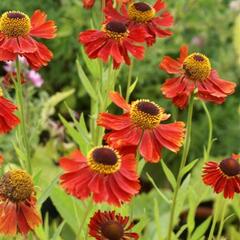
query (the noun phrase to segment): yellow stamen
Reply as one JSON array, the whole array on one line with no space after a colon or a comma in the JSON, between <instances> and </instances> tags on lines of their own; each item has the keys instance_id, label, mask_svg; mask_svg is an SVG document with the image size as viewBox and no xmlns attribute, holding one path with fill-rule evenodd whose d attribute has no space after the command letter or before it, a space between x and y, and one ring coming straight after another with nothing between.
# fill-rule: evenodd
<instances>
[{"instance_id":1,"label":"yellow stamen","mask_svg":"<svg viewBox=\"0 0 240 240\"><path fill-rule=\"evenodd\" d=\"M31 195L34 191L34 187L32 178L26 171L18 169L19 170L11 170L4 174L0 179L0 195L1 195L6 198L13 202L18 202L27 200Z\"/></svg>"},{"instance_id":2,"label":"yellow stamen","mask_svg":"<svg viewBox=\"0 0 240 240\"><path fill-rule=\"evenodd\" d=\"M141 23L144 23L150 21L155 15L155 9L149 5L145 3L141 2L137 2L139 3L133 3L128 6L128 14L131 20Z\"/></svg>"},{"instance_id":3,"label":"yellow stamen","mask_svg":"<svg viewBox=\"0 0 240 240\"><path fill-rule=\"evenodd\" d=\"M159 124L163 115L163 109L153 102L146 99L142 99L144 100L140 100L134 101L131 105L130 116L133 122L137 125L143 129L149 129L153 128Z\"/></svg>"},{"instance_id":4,"label":"yellow stamen","mask_svg":"<svg viewBox=\"0 0 240 240\"><path fill-rule=\"evenodd\" d=\"M13 37L26 36L29 32L31 27L30 18L25 14L19 11L11 11L3 13L0 19L0 31L5 35L8 37Z\"/></svg>"},{"instance_id":5,"label":"yellow stamen","mask_svg":"<svg viewBox=\"0 0 240 240\"><path fill-rule=\"evenodd\" d=\"M204 55L200 53L194 53L190 55L184 60L183 66L183 70L184 68L186 74L190 80L195 81L202 81L206 79L209 75L211 70L211 65L209 59Z\"/></svg>"},{"instance_id":6,"label":"yellow stamen","mask_svg":"<svg viewBox=\"0 0 240 240\"><path fill-rule=\"evenodd\" d=\"M114 173L120 169L121 165L121 158L118 152L114 149L108 146L104 146L100 147L96 147L91 150L88 154L87 158L87 162L89 166L92 170L97 172L101 174L110 174Z\"/></svg>"}]
</instances>

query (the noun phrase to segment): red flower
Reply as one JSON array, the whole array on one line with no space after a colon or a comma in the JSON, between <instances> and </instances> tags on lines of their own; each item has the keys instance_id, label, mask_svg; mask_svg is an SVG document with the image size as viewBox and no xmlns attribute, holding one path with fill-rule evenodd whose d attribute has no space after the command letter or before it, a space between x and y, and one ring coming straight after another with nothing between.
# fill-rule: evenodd
<instances>
[{"instance_id":1,"label":"red flower","mask_svg":"<svg viewBox=\"0 0 240 240\"><path fill-rule=\"evenodd\" d=\"M95 0L83 0L83 7L87 9L91 9L95 3Z\"/></svg>"},{"instance_id":2,"label":"red flower","mask_svg":"<svg viewBox=\"0 0 240 240\"><path fill-rule=\"evenodd\" d=\"M235 193L240 193L240 165L237 159L240 157L240 155L234 155L234 153L231 157L223 160L219 163L215 162L207 162L204 167L203 170L203 176L202 174L203 182L207 185L211 185L214 190L217 193L223 192L224 194L224 198L233 198Z\"/></svg>"},{"instance_id":3,"label":"red flower","mask_svg":"<svg viewBox=\"0 0 240 240\"><path fill-rule=\"evenodd\" d=\"M191 95L196 87L198 91L197 95L200 99L220 104L224 102L226 97L234 92L236 84L222 79L219 77L217 71L211 68L210 60L204 55L199 53L194 53L188 56L188 47L184 45L180 49L180 57L176 60L166 55L160 64L160 68L166 72L172 74L177 74L178 76L173 78L167 79L161 88L162 92L166 98L172 99L173 103L177 106L182 109L186 107L188 103L190 95Z\"/></svg>"},{"instance_id":4,"label":"red flower","mask_svg":"<svg viewBox=\"0 0 240 240\"><path fill-rule=\"evenodd\" d=\"M164 38L173 35L169 30L163 29L164 28L172 26L173 22L173 18L169 12L165 10L166 7L164 2L161 0L156 0L155 4L152 6L148 4L143 2L131 3L129 5L123 4L121 9L121 13L114 9L110 1L104 11L106 15L107 19L119 21L124 23L133 28L137 27L138 28L140 27L144 29L146 33L145 38L147 45L151 45L155 42L157 37Z\"/></svg>"},{"instance_id":5,"label":"red flower","mask_svg":"<svg viewBox=\"0 0 240 240\"><path fill-rule=\"evenodd\" d=\"M84 45L88 57L92 59L99 58L104 62L107 62L110 55L113 59L113 64L114 68L118 68L122 62L130 65L131 62L128 53L129 52L136 58L140 60L144 57L144 46L137 46L135 42L144 42L145 37L145 33L143 29L131 28L127 28L126 25L118 21L109 21L103 25L102 30L88 30L80 33L79 37L79 41Z\"/></svg>"},{"instance_id":6,"label":"red flower","mask_svg":"<svg viewBox=\"0 0 240 240\"><path fill-rule=\"evenodd\" d=\"M68 156L60 158L60 165L66 172L60 177L62 187L70 194L80 199L84 199L93 194L93 200L96 202L106 202L118 206L123 202L129 202L133 195L137 194L140 188L138 177L136 173L136 163L134 154L129 154L123 155L109 146L93 148L85 158L79 150L75 151Z\"/></svg>"},{"instance_id":7,"label":"red flower","mask_svg":"<svg viewBox=\"0 0 240 240\"><path fill-rule=\"evenodd\" d=\"M25 14L21 12L17 11L12 11L3 13L0 19L0 61L15 60L18 55L25 57L32 68L37 69L41 67L46 65L51 60L52 56L52 52L43 44L35 40L33 37L36 37L48 39L54 38L55 36L56 27L54 21L48 20L45 18L47 17L45 13L40 11L41 10L36 10L31 18L31 19Z\"/></svg>"},{"instance_id":8,"label":"red flower","mask_svg":"<svg viewBox=\"0 0 240 240\"><path fill-rule=\"evenodd\" d=\"M19 124L20 121L19 121L18 117L13 114L13 113L17 108L11 101L1 96L1 92L0 94L0 134L3 134L8 132Z\"/></svg>"},{"instance_id":9,"label":"red flower","mask_svg":"<svg viewBox=\"0 0 240 240\"><path fill-rule=\"evenodd\" d=\"M94 215L91 219L89 225L88 224L89 230L89 235L97 240L102 240L106 239L113 240L130 240L135 239L135 240L139 239L139 237L137 233L130 232L134 225L134 223L130 222L129 224L129 217L124 217L119 214L116 214L115 211L108 211L101 212L99 209Z\"/></svg>"},{"instance_id":10,"label":"red flower","mask_svg":"<svg viewBox=\"0 0 240 240\"><path fill-rule=\"evenodd\" d=\"M161 157L161 149L164 147L174 152L178 152L183 142L184 134L184 122L178 122L166 124L162 124L161 122L166 120L171 116L164 113L164 109L163 109L153 102L144 99L135 101L129 104L116 92L110 94L111 99L114 103L125 111L125 113L121 115L115 115L108 113L101 113L98 121L98 125L102 126L111 131L111 132L105 135L107 142L117 148L127 146L132 146L139 147L140 154L149 162L158 162Z\"/></svg>"},{"instance_id":11,"label":"red flower","mask_svg":"<svg viewBox=\"0 0 240 240\"><path fill-rule=\"evenodd\" d=\"M0 232L1 234L13 236L19 233L24 235L35 228L35 227L41 223L41 218L35 207L36 201L34 190L33 182L31 176L23 170L11 170L4 174L0 179Z\"/></svg>"}]
</instances>

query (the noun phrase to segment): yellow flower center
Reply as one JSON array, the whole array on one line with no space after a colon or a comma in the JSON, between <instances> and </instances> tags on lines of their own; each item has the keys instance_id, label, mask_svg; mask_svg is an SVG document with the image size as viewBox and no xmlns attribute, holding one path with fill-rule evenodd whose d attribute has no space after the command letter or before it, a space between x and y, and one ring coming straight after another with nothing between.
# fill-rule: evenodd
<instances>
[{"instance_id":1,"label":"yellow flower center","mask_svg":"<svg viewBox=\"0 0 240 240\"><path fill-rule=\"evenodd\" d=\"M183 66L183 70L184 69L187 76L187 77L193 81L202 81L206 79L209 75L211 70L211 65L209 59L204 55L200 53L194 53L190 55L184 60Z\"/></svg>"},{"instance_id":2,"label":"yellow flower center","mask_svg":"<svg viewBox=\"0 0 240 240\"><path fill-rule=\"evenodd\" d=\"M143 99L145 100L140 100L134 101L131 105L130 116L133 122L137 125L143 129L149 129L153 128L159 124L161 120L163 111L158 105L151 101L147 100Z\"/></svg>"},{"instance_id":3,"label":"yellow flower center","mask_svg":"<svg viewBox=\"0 0 240 240\"><path fill-rule=\"evenodd\" d=\"M120 22L116 21L111 21L104 25L103 30L107 33L108 37L109 37L116 40L120 40L128 36L129 33L127 28L126 25Z\"/></svg>"},{"instance_id":4,"label":"yellow flower center","mask_svg":"<svg viewBox=\"0 0 240 240\"><path fill-rule=\"evenodd\" d=\"M145 3L141 2L137 2L139 3L133 3L128 6L128 14L131 20L141 23L144 23L150 21L155 15L155 9L149 5Z\"/></svg>"},{"instance_id":5,"label":"yellow flower center","mask_svg":"<svg viewBox=\"0 0 240 240\"><path fill-rule=\"evenodd\" d=\"M3 97L4 93L3 95L3 91L1 87L0 88L0 97Z\"/></svg>"},{"instance_id":6,"label":"yellow flower center","mask_svg":"<svg viewBox=\"0 0 240 240\"><path fill-rule=\"evenodd\" d=\"M32 178L26 171L20 170L11 170L6 173L0 178L0 195L1 195L6 198L13 202L18 202L27 200L31 195L34 191L34 187Z\"/></svg>"},{"instance_id":7,"label":"yellow flower center","mask_svg":"<svg viewBox=\"0 0 240 240\"><path fill-rule=\"evenodd\" d=\"M121 165L121 158L118 152L112 148L108 146L101 146L103 147L98 147L94 148L88 153L87 162L89 166L92 170L97 172L101 174L111 174L116 172L120 169Z\"/></svg>"},{"instance_id":8,"label":"yellow flower center","mask_svg":"<svg viewBox=\"0 0 240 240\"><path fill-rule=\"evenodd\" d=\"M11 11L3 13L0 19L0 31L5 35L8 37L14 37L25 36L29 33L31 26L30 22L30 18L25 14L21 12L17 11Z\"/></svg>"}]
</instances>

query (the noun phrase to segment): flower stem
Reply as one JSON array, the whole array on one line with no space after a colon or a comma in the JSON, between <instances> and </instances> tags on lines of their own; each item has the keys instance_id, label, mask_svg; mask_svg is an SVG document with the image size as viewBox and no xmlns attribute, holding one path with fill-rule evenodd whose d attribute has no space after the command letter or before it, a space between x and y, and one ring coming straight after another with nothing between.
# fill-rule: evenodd
<instances>
[{"instance_id":1,"label":"flower stem","mask_svg":"<svg viewBox=\"0 0 240 240\"><path fill-rule=\"evenodd\" d=\"M92 196L89 201L88 207L87 208L84 214L83 219L81 223L80 227L76 235L76 240L82 240L81 234L83 230L85 223L91 210L93 205L93 201Z\"/></svg>"},{"instance_id":2,"label":"flower stem","mask_svg":"<svg viewBox=\"0 0 240 240\"><path fill-rule=\"evenodd\" d=\"M204 101L201 101L202 105L207 117L208 121L209 130L208 139L208 143L206 151L204 153L204 162L207 162L209 158L212 145L213 140L212 139L213 126L211 116L209 111Z\"/></svg>"},{"instance_id":3,"label":"flower stem","mask_svg":"<svg viewBox=\"0 0 240 240\"><path fill-rule=\"evenodd\" d=\"M225 200L222 207L222 213L220 221L220 224L216 240L220 240L221 238L221 236L224 224L224 219L227 207L227 201Z\"/></svg>"},{"instance_id":4,"label":"flower stem","mask_svg":"<svg viewBox=\"0 0 240 240\"><path fill-rule=\"evenodd\" d=\"M186 129L186 137L184 143L182 157L181 161L178 175L177 180L176 186L174 190L174 193L173 198L171 211L170 218L169 226L168 231L168 235L167 239L170 240L172 239L172 233L174 224L174 220L176 207L178 193L180 186L182 178L181 171L185 165L186 163L190 147L191 139L192 120L194 101L194 95L192 95L190 99L190 102L188 108L187 124Z\"/></svg>"},{"instance_id":5,"label":"flower stem","mask_svg":"<svg viewBox=\"0 0 240 240\"><path fill-rule=\"evenodd\" d=\"M208 238L208 240L213 240L214 233L216 225L219 215L219 207L221 206L220 202L221 203L220 199L221 200L220 196L218 196L215 203L214 210L213 219L210 231Z\"/></svg>"},{"instance_id":6,"label":"flower stem","mask_svg":"<svg viewBox=\"0 0 240 240\"><path fill-rule=\"evenodd\" d=\"M127 82L126 96L125 98L126 102L128 102L130 97L131 92L130 91L131 82L132 78L133 64L133 60L129 67Z\"/></svg>"},{"instance_id":7,"label":"flower stem","mask_svg":"<svg viewBox=\"0 0 240 240\"><path fill-rule=\"evenodd\" d=\"M20 147L22 146L22 151L25 155L26 166L26 170L31 174L32 172L30 154L30 150L29 137L27 131L26 117L25 112L24 113L25 107L23 93L23 89L21 79L21 72L19 59L17 57L16 61L16 65L17 81L15 82L15 86L17 103L19 108L19 112L20 124L18 137L21 138L20 141L22 140L22 144L21 143Z\"/></svg>"}]
</instances>

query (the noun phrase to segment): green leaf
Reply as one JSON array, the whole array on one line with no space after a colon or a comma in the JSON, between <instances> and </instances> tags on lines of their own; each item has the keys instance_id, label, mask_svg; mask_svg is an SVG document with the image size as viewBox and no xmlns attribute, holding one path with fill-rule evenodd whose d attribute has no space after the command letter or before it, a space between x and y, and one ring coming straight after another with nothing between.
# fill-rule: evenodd
<instances>
[{"instance_id":1,"label":"green leaf","mask_svg":"<svg viewBox=\"0 0 240 240\"><path fill-rule=\"evenodd\" d=\"M76 210L74 204L75 201L77 201L70 196L66 194L63 190L58 187L55 187L52 192L51 194L51 198L52 200L54 205L64 220L65 220L75 233L77 233L79 229L80 224L79 220L76 217L74 213ZM80 217L83 213L81 211L78 212L78 213Z\"/></svg>"},{"instance_id":2,"label":"green leaf","mask_svg":"<svg viewBox=\"0 0 240 240\"><path fill-rule=\"evenodd\" d=\"M138 81L138 76L134 82L133 82L129 88L129 95L133 92L136 86Z\"/></svg>"},{"instance_id":3,"label":"green leaf","mask_svg":"<svg viewBox=\"0 0 240 240\"><path fill-rule=\"evenodd\" d=\"M176 180L172 172L171 171L164 162L165 161L161 160L161 164L164 172L167 178L173 189L175 189L176 185Z\"/></svg>"},{"instance_id":4,"label":"green leaf","mask_svg":"<svg viewBox=\"0 0 240 240\"><path fill-rule=\"evenodd\" d=\"M79 59L77 59L76 62L78 74L81 81L85 89L92 99L97 100L97 94L93 88L88 78L82 68L80 64Z\"/></svg>"},{"instance_id":5,"label":"green leaf","mask_svg":"<svg viewBox=\"0 0 240 240\"><path fill-rule=\"evenodd\" d=\"M211 222L212 217L211 216L207 218L202 224L198 226L196 230L194 232L191 238L191 240L198 240L202 238L207 230Z\"/></svg>"},{"instance_id":6,"label":"green leaf","mask_svg":"<svg viewBox=\"0 0 240 240\"><path fill-rule=\"evenodd\" d=\"M53 189L56 185L58 181L59 177L60 176L56 176L50 183L47 187L43 192L39 198L38 202L41 206L45 200L49 197Z\"/></svg>"},{"instance_id":7,"label":"green leaf","mask_svg":"<svg viewBox=\"0 0 240 240\"><path fill-rule=\"evenodd\" d=\"M157 192L163 200L169 204L171 203L171 202L159 188L158 188L153 179L147 172L146 174L149 180L152 184L156 190Z\"/></svg>"},{"instance_id":8,"label":"green leaf","mask_svg":"<svg viewBox=\"0 0 240 240\"><path fill-rule=\"evenodd\" d=\"M62 92L58 92L54 95L49 98L44 105L41 114L41 123L44 124L51 115L55 113L55 109L56 105L57 105L62 101L73 94L75 90L73 89Z\"/></svg>"},{"instance_id":9,"label":"green leaf","mask_svg":"<svg viewBox=\"0 0 240 240\"><path fill-rule=\"evenodd\" d=\"M52 240L57 240L58 239L65 224L65 221L63 221L58 227L53 236L51 239Z\"/></svg>"},{"instance_id":10,"label":"green leaf","mask_svg":"<svg viewBox=\"0 0 240 240\"><path fill-rule=\"evenodd\" d=\"M82 137L76 129L62 116L60 114L59 117L63 124L67 130L67 131L70 136L80 147L80 149L84 149L86 145L86 143Z\"/></svg>"},{"instance_id":11,"label":"green leaf","mask_svg":"<svg viewBox=\"0 0 240 240\"><path fill-rule=\"evenodd\" d=\"M187 165L183 168L182 169L180 173L181 174L181 178L191 170L195 165L198 161L200 159L196 159L192 161Z\"/></svg>"}]
</instances>

